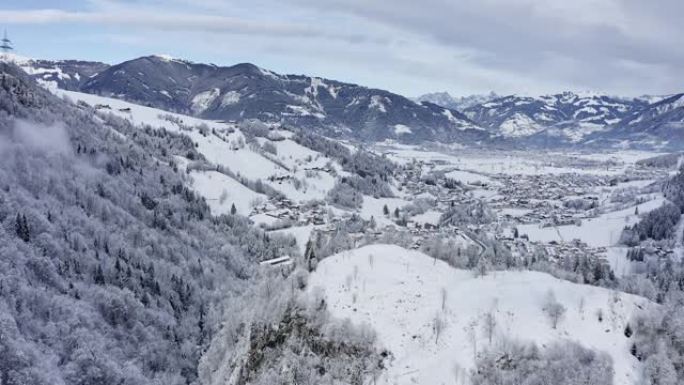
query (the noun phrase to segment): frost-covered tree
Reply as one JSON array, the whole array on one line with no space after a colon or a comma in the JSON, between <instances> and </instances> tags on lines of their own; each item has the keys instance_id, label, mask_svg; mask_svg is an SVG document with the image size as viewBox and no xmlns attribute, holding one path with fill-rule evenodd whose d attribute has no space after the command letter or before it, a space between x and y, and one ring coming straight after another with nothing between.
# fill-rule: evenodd
<instances>
[{"instance_id":1,"label":"frost-covered tree","mask_svg":"<svg viewBox=\"0 0 684 385\"><path fill-rule=\"evenodd\" d=\"M643 384L678 384L684 382L684 368L681 364L684 353L684 307L684 292L674 290L669 292L662 306L637 313L629 323L633 332L631 339L634 341L630 353L643 362Z\"/></svg>"},{"instance_id":2,"label":"frost-covered tree","mask_svg":"<svg viewBox=\"0 0 684 385\"><path fill-rule=\"evenodd\" d=\"M614 374L612 359L605 353L598 353L571 342L556 342L552 343L542 350L534 344L522 344L504 339L498 344L494 345L476 359L476 367L471 374L471 384L476 385L504 385L513 384L536 385L574 385L581 384L604 385L612 385Z\"/></svg>"},{"instance_id":3,"label":"frost-covered tree","mask_svg":"<svg viewBox=\"0 0 684 385\"><path fill-rule=\"evenodd\" d=\"M30 231L29 227L28 222L25 215L21 214L17 214L15 221L15 233L18 238L25 242L30 242Z\"/></svg>"},{"instance_id":4,"label":"frost-covered tree","mask_svg":"<svg viewBox=\"0 0 684 385\"><path fill-rule=\"evenodd\" d=\"M482 201L476 201L478 202L467 204L463 204L451 206L448 210L441 215L440 222L440 226L449 226L447 225L457 226L465 224L482 224L491 223L496 217L490 208Z\"/></svg>"},{"instance_id":5,"label":"frost-covered tree","mask_svg":"<svg viewBox=\"0 0 684 385\"><path fill-rule=\"evenodd\" d=\"M433 331L433 332L435 336L435 344L439 343L439 339L443 332L446 326L446 323L443 317L438 313L433 317L432 323Z\"/></svg>"},{"instance_id":6,"label":"frost-covered tree","mask_svg":"<svg viewBox=\"0 0 684 385\"><path fill-rule=\"evenodd\" d=\"M669 356L663 352L658 353L650 356L645 360L643 367L642 382L648 385L674 385L679 384L676 370Z\"/></svg>"},{"instance_id":7,"label":"frost-covered tree","mask_svg":"<svg viewBox=\"0 0 684 385\"><path fill-rule=\"evenodd\" d=\"M566 310L565 306L558 302L553 291L549 291L546 295L543 306L543 310L548 317L551 323L553 329L556 329L559 322L565 314Z\"/></svg>"},{"instance_id":8,"label":"frost-covered tree","mask_svg":"<svg viewBox=\"0 0 684 385\"><path fill-rule=\"evenodd\" d=\"M491 344L494 334L496 330L496 326L497 324L495 315L491 311L485 313L483 317L483 322L482 324L484 333L487 337L489 343Z\"/></svg>"},{"instance_id":9,"label":"frost-covered tree","mask_svg":"<svg viewBox=\"0 0 684 385\"><path fill-rule=\"evenodd\" d=\"M307 267L309 271L313 271L315 269L318 260L316 256L315 245L312 236L307 242L305 249L304 257Z\"/></svg>"}]
</instances>

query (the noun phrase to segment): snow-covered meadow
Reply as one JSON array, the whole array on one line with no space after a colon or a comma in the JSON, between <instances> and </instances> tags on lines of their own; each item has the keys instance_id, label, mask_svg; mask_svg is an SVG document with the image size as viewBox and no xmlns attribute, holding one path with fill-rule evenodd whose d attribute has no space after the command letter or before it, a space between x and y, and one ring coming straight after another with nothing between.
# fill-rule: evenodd
<instances>
[{"instance_id":1,"label":"snow-covered meadow","mask_svg":"<svg viewBox=\"0 0 684 385\"><path fill-rule=\"evenodd\" d=\"M101 107L101 111L113 114L125 119L138 126L148 125L155 128L162 128L174 132L181 132L191 138L197 145L198 151L212 164L223 167L239 177L243 177L253 181L260 180L294 201L307 201L315 199L323 199L335 183L335 178L329 172L319 171L327 167L332 167L333 171L344 176L344 172L336 162L287 138L289 132L281 133L283 139L273 140L258 137L258 143L262 145L267 142L276 149L276 154L264 154L244 145L245 138L236 124L202 119L127 102L119 99L77 92L55 89L56 94L74 101ZM250 202L264 195L238 186L239 182L227 175L220 176L202 171L194 171L192 175L195 182L193 186L195 190L207 199L217 215L227 212L224 203L230 208L233 202L241 215L249 215L251 209ZM224 190L231 198L217 204ZM218 132L201 132L199 126ZM295 186L294 178L300 181Z\"/></svg>"},{"instance_id":2,"label":"snow-covered meadow","mask_svg":"<svg viewBox=\"0 0 684 385\"><path fill-rule=\"evenodd\" d=\"M625 325L634 311L655 306L643 298L593 286L573 284L542 273L526 271L493 272L483 277L475 277L471 271L458 270L416 251L410 251L394 245L372 245L334 255L322 261L310 278L310 292L314 295L321 290L332 314L340 318L347 318L357 325L369 324L378 334L380 344L392 353L387 369L377 382L383 384L442 384L465 383L476 357L486 349L506 339L535 342L542 347L553 340L573 340L587 347L608 353L613 359L616 384L634 384L638 378L639 362L629 353L630 341L624 334ZM555 328L544 310L544 301L550 292L567 309ZM441 323L440 330L436 330L436 318Z\"/></svg>"}]
</instances>

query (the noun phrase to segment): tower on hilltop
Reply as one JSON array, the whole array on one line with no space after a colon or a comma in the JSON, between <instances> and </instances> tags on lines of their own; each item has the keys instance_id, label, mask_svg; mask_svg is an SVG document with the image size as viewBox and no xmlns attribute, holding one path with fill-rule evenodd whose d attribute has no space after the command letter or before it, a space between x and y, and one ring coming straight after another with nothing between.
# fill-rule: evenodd
<instances>
[{"instance_id":1,"label":"tower on hilltop","mask_svg":"<svg viewBox=\"0 0 684 385\"><path fill-rule=\"evenodd\" d=\"M12 42L7 36L7 32L5 29L3 36L3 37L0 41L2 43L0 46L1 51L2 49L3 54L6 54L11 53L9 52L13 50Z\"/></svg>"}]
</instances>

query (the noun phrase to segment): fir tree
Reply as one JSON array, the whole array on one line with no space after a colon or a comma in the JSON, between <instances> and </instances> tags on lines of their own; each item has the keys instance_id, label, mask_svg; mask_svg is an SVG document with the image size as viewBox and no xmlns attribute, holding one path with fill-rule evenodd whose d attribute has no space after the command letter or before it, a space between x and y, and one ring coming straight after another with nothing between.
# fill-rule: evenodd
<instances>
[{"instance_id":1,"label":"fir tree","mask_svg":"<svg viewBox=\"0 0 684 385\"><path fill-rule=\"evenodd\" d=\"M99 285L103 285L105 282L105 280L103 270L101 266L99 265L98 265L94 274L94 282Z\"/></svg>"},{"instance_id":2,"label":"fir tree","mask_svg":"<svg viewBox=\"0 0 684 385\"><path fill-rule=\"evenodd\" d=\"M307 267L309 271L313 271L315 267L316 262L317 262L314 248L314 243L311 237L307 243L305 252L304 257L307 264Z\"/></svg>"},{"instance_id":3,"label":"fir tree","mask_svg":"<svg viewBox=\"0 0 684 385\"><path fill-rule=\"evenodd\" d=\"M26 217L22 214L17 214L15 221L15 230L16 234L19 238L25 242L30 242L30 231Z\"/></svg>"}]
</instances>

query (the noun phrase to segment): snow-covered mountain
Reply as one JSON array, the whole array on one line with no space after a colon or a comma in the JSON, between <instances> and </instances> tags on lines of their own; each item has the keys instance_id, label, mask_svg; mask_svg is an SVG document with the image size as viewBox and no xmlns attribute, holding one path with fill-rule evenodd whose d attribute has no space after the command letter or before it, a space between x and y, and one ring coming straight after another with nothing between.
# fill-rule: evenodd
<instances>
[{"instance_id":1,"label":"snow-covered mountain","mask_svg":"<svg viewBox=\"0 0 684 385\"><path fill-rule=\"evenodd\" d=\"M536 97L528 97L512 95L499 98L465 109L464 113L473 120L488 128L493 132L508 137L530 136L551 128L556 129L561 135L572 141L578 141L587 133L603 129L618 122L632 111L645 107L648 103L637 99L625 99L600 95L580 95L570 92Z\"/></svg>"},{"instance_id":2,"label":"snow-covered mountain","mask_svg":"<svg viewBox=\"0 0 684 385\"><path fill-rule=\"evenodd\" d=\"M310 129L332 136L371 140L398 139L407 140L452 140L483 139L488 135L460 112L429 103L416 103L402 96L385 91L332 80L300 75L281 75L248 63L225 67L190 62L163 56L147 56L111 66L85 82L81 87L81 91L115 97L167 110L191 114L203 118L229 120L257 119Z\"/></svg>"},{"instance_id":3,"label":"snow-covered mountain","mask_svg":"<svg viewBox=\"0 0 684 385\"><path fill-rule=\"evenodd\" d=\"M620 126L625 127L648 129L652 129L673 124L681 128L684 121L684 93L680 93L659 100L647 106L637 110L629 114L620 122Z\"/></svg>"},{"instance_id":4,"label":"snow-covered mountain","mask_svg":"<svg viewBox=\"0 0 684 385\"><path fill-rule=\"evenodd\" d=\"M479 104L485 103L499 97L496 93L492 92L488 94L463 96L459 97L455 97L446 92L436 92L422 95L413 99L419 102L423 102L424 101L439 105L448 108L455 109L461 111Z\"/></svg>"},{"instance_id":5,"label":"snow-covered mountain","mask_svg":"<svg viewBox=\"0 0 684 385\"><path fill-rule=\"evenodd\" d=\"M634 110L627 114L621 121L617 123L604 135L592 135L587 139L592 143L617 143L621 145L627 145L648 147L657 146L665 148L680 149L684 142L684 94L678 94L667 97L659 98L655 102Z\"/></svg>"},{"instance_id":6,"label":"snow-covered mountain","mask_svg":"<svg viewBox=\"0 0 684 385\"><path fill-rule=\"evenodd\" d=\"M75 60L53 60L33 59L19 55L13 54L6 54L5 60L14 63L22 69L40 84L49 88L59 88L67 90L79 90L82 85L90 78L109 67L109 65L104 63L91 61Z\"/></svg>"},{"instance_id":7,"label":"snow-covered mountain","mask_svg":"<svg viewBox=\"0 0 684 385\"><path fill-rule=\"evenodd\" d=\"M590 93L566 92L536 97L512 95L502 97L494 94L454 97L445 92L427 94L412 100L390 92L332 80L300 75L281 75L248 63L224 67L181 60L162 55L147 56L110 66L104 63L73 60L55 61L30 59L14 55L12 59L41 84L50 87L110 96L166 110L188 114L201 118L234 121L254 119L297 127L332 137L350 138L363 141L399 140L405 142L431 141L543 147L574 146L583 144L681 148L684 144L678 137L683 123L680 96L647 96L627 98Z\"/></svg>"},{"instance_id":8,"label":"snow-covered mountain","mask_svg":"<svg viewBox=\"0 0 684 385\"><path fill-rule=\"evenodd\" d=\"M684 137L681 128L684 123L684 114L681 100L683 95L663 96L645 96L634 98L624 98L590 93L582 94L566 92L559 94L531 97L512 95L495 99L464 109L464 114L478 124L488 129L493 135L519 143L532 144L544 147L571 145L598 145L603 146L681 148L684 142L678 139Z\"/></svg>"},{"instance_id":9,"label":"snow-covered mountain","mask_svg":"<svg viewBox=\"0 0 684 385\"><path fill-rule=\"evenodd\" d=\"M493 93L456 98L444 91L422 95L414 100L426 101L459 111L492 134L496 143L510 145L534 145L544 147L591 144L604 146L609 145L644 147L681 147L682 140L671 140L680 135L680 128L684 122L681 110L680 95L664 96L647 95L631 98L618 97L589 92L580 93L568 92L534 97L517 95L499 96Z\"/></svg>"}]
</instances>

